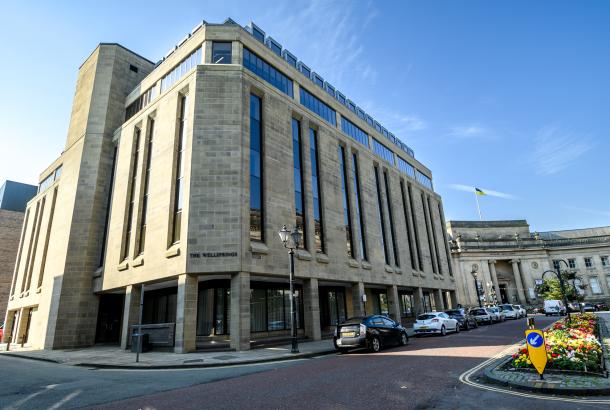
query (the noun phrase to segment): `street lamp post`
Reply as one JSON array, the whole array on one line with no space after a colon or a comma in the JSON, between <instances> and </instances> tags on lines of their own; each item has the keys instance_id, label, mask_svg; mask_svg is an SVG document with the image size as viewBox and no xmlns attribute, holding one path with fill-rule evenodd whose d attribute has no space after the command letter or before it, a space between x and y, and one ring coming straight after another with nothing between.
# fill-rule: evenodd
<instances>
[{"instance_id":1,"label":"street lamp post","mask_svg":"<svg viewBox=\"0 0 610 410\"><path fill-rule=\"evenodd\" d=\"M567 321L569 326L571 323L571 317L568 305L567 295L565 289L565 285L564 280L561 274L560 267L560 263L558 263L557 271L551 270L544 271L542 275L543 279L545 274L550 273L554 274L558 279L560 285L560 289L562 294L567 316ZM567 268L569 269L569 266L566 261L560 259L559 261L565 263Z\"/></svg>"},{"instance_id":2,"label":"street lamp post","mask_svg":"<svg viewBox=\"0 0 610 410\"><path fill-rule=\"evenodd\" d=\"M289 250L290 269L289 278L290 295L291 317L291 330L292 342L291 353L299 353L297 336L296 317L296 309L294 293L294 252L299 246L301 239L301 234L296 227L290 232L284 224L283 227L279 232L279 235L284 247Z\"/></svg>"},{"instance_id":3,"label":"street lamp post","mask_svg":"<svg viewBox=\"0 0 610 410\"><path fill-rule=\"evenodd\" d=\"M482 304L481 299L477 278L478 278L477 271L478 270L473 267L471 273L474 279L475 288L478 302L479 307L482 308Z\"/></svg>"}]
</instances>

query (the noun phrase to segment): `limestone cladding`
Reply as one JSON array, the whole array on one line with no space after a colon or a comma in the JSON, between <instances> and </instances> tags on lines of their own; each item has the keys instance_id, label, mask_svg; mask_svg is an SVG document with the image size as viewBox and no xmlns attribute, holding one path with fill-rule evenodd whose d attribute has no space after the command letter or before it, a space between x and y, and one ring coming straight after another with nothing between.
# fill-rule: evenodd
<instances>
[{"instance_id":1,"label":"limestone cladding","mask_svg":"<svg viewBox=\"0 0 610 410\"><path fill-rule=\"evenodd\" d=\"M458 286L457 294L464 305L473 305L477 303L474 279L471 273L475 267L483 291L484 303L492 303L494 296L499 301L535 306L543 304L536 292L536 281L542 279L545 271L556 269L552 261L563 260L571 266L567 267L563 262L559 262L562 270L568 269L576 272L580 291L587 301L610 301L610 228L606 227L580 229L568 231L530 232L526 221L448 221L447 228L452 240L452 261ZM590 261L591 267L586 267L585 258ZM548 272L544 278L553 277Z\"/></svg>"},{"instance_id":2,"label":"limestone cladding","mask_svg":"<svg viewBox=\"0 0 610 410\"><path fill-rule=\"evenodd\" d=\"M8 302L10 290L19 244L20 237L25 213L0 209L0 318L4 319Z\"/></svg>"}]
</instances>

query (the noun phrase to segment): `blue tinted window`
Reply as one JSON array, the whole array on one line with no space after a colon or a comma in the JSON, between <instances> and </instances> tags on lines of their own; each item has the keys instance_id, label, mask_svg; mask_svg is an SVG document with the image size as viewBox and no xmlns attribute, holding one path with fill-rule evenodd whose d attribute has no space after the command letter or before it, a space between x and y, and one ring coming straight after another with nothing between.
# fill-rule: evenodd
<instances>
[{"instance_id":1,"label":"blue tinted window","mask_svg":"<svg viewBox=\"0 0 610 410\"><path fill-rule=\"evenodd\" d=\"M258 96L251 94L250 97L250 238L254 240L263 240L263 210L262 175L263 171L262 166L262 124L261 120L262 102Z\"/></svg>"},{"instance_id":2,"label":"blue tinted window","mask_svg":"<svg viewBox=\"0 0 610 410\"><path fill-rule=\"evenodd\" d=\"M262 43L264 43L265 37L265 33L262 31L253 26L252 29L252 34L256 39Z\"/></svg>"},{"instance_id":3,"label":"blue tinted window","mask_svg":"<svg viewBox=\"0 0 610 410\"><path fill-rule=\"evenodd\" d=\"M305 89L301 87L300 90L300 103L307 108L318 115L325 120L331 124L336 126L336 114L335 110L314 96Z\"/></svg>"},{"instance_id":4,"label":"blue tinted window","mask_svg":"<svg viewBox=\"0 0 610 410\"><path fill-rule=\"evenodd\" d=\"M201 63L202 52L200 47L192 53L183 60L176 66L165 76L161 79L161 93L167 89L177 81L192 68Z\"/></svg>"},{"instance_id":5,"label":"blue tinted window","mask_svg":"<svg viewBox=\"0 0 610 410\"><path fill-rule=\"evenodd\" d=\"M243 48L243 63L244 67L251 71L273 86L293 98L293 81L290 79L258 56L246 48Z\"/></svg>"},{"instance_id":6,"label":"blue tinted window","mask_svg":"<svg viewBox=\"0 0 610 410\"><path fill-rule=\"evenodd\" d=\"M322 77L315 73L313 73L313 80L316 85L322 88L324 88L324 81Z\"/></svg>"},{"instance_id":7,"label":"blue tinted window","mask_svg":"<svg viewBox=\"0 0 610 410\"><path fill-rule=\"evenodd\" d=\"M374 138L373 139L373 151L381 158L391 163L392 164L394 164L394 156L393 152L384 145Z\"/></svg>"},{"instance_id":8,"label":"blue tinted window","mask_svg":"<svg viewBox=\"0 0 610 410\"><path fill-rule=\"evenodd\" d=\"M397 156L398 167L400 171L413 178L415 178L415 170L413 166L401 158L401 157Z\"/></svg>"},{"instance_id":9,"label":"blue tinted window","mask_svg":"<svg viewBox=\"0 0 610 410\"><path fill-rule=\"evenodd\" d=\"M353 123L345 118L346 117L341 117L341 125L342 131L354 139L367 147L369 147L368 135L361 129Z\"/></svg>"},{"instance_id":10,"label":"blue tinted window","mask_svg":"<svg viewBox=\"0 0 610 410\"><path fill-rule=\"evenodd\" d=\"M431 190L433 189L432 183L431 179L424 174L418 170L417 171L416 175L416 180L421 184Z\"/></svg>"},{"instance_id":11,"label":"blue tinted window","mask_svg":"<svg viewBox=\"0 0 610 410\"><path fill-rule=\"evenodd\" d=\"M354 103L352 101L348 100L347 101L347 108L354 112L355 114L356 110L356 107Z\"/></svg>"},{"instance_id":12,"label":"blue tinted window","mask_svg":"<svg viewBox=\"0 0 610 410\"><path fill-rule=\"evenodd\" d=\"M337 91L336 93L336 97L339 102L344 105L346 104L346 99L344 95Z\"/></svg>"},{"instance_id":13,"label":"blue tinted window","mask_svg":"<svg viewBox=\"0 0 610 410\"><path fill-rule=\"evenodd\" d=\"M345 229L346 231L346 239L347 253L349 257L354 257L353 250L353 239L351 222L350 201L347 178L348 169L346 164L347 160L344 147L340 146L338 152L339 156L340 170L343 205L344 213L343 211Z\"/></svg>"},{"instance_id":14,"label":"blue tinted window","mask_svg":"<svg viewBox=\"0 0 610 410\"><path fill-rule=\"evenodd\" d=\"M307 249L307 237L305 217L305 204L303 192L304 183L303 176L302 158L301 139L300 122L293 118L292 121L292 134L293 156L293 164L294 166L293 175L295 194L295 226L302 234L303 240L299 246L301 248Z\"/></svg>"},{"instance_id":15,"label":"blue tinted window","mask_svg":"<svg viewBox=\"0 0 610 410\"><path fill-rule=\"evenodd\" d=\"M317 253L325 253L325 247L323 234L322 211L322 206L320 188L320 183L318 159L317 146L317 134L315 130L310 128L309 130L310 142L310 155L312 178L311 180L312 190L314 225L314 229L315 249Z\"/></svg>"}]
</instances>

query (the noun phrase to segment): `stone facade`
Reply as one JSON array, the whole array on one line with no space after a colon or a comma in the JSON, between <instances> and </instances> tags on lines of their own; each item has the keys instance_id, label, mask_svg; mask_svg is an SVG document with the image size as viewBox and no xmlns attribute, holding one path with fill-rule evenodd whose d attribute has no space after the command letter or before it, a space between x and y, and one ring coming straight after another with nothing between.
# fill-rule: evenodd
<instances>
[{"instance_id":1,"label":"stone facade","mask_svg":"<svg viewBox=\"0 0 610 410\"><path fill-rule=\"evenodd\" d=\"M292 118L299 120L301 128L306 247L295 252L299 335L316 340L328 334L337 319L376 311L404 321L421 311L454 306L457 302L440 195L340 130L343 116L367 132L370 146L374 137L430 180L432 172L402 150L241 27L231 22L199 26L157 66L117 45L101 45L81 67L66 150L42 177L62 165L61 177L31 201L27 210L39 213L25 231L41 230L40 240L22 239L21 248L36 247L35 255L48 248L48 257L35 257L38 286L21 286L30 274L17 268L14 281L22 287L12 293L7 319L16 326L15 342L24 332L21 317L32 315L28 343L36 347L55 348L90 345L97 341L112 341L128 347L133 327L142 319L154 345L185 352L224 342L236 350L247 349L258 341L288 336L288 255L277 234L283 225L295 225L295 188L293 174ZM262 100L262 154L263 241L250 240L250 97L253 93ZM353 155L357 156L367 258L356 251L351 258L347 252L339 147L345 150L347 170L353 169ZM324 252L315 252L312 167L308 134L311 128L317 132ZM245 46L293 81L293 98L241 65ZM334 126L299 103L301 86L337 112ZM359 245L352 174L348 172L348 191L354 249ZM213 43L231 43L231 64L212 64ZM389 182L380 186L386 231L383 238L379 217L375 167ZM124 115L149 90L151 97L132 115ZM201 58L192 66L176 70L182 63L200 50ZM389 246L388 264L385 260L382 240ZM123 301L119 314L110 299ZM181 224L174 216L181 203ZM182 196L176 195L178 183L183 187ZM184 156L179 153L182 131ZM144 288L143 309L139 303ZM180 240L172 240L177 229ZM140 68L136 74L129 65Z\"/></svg>"},{"instance_id":2,"label":"stone facade","mask_svg":"<svg viewBox=\"0 0 610 410\"><path fill-rule=\"evenodd\" d=\"M591 228L563 231L531 232L526 220L510 220L506 221L448 221L447 228L452 244L452 259L458 286L459 299L466 305L477 305L475 280L471 272L476 269L480 292L485 303L503 302L537 306L543 302L536 293L536 282L541 280L545 271L556 269L556 264L560 265L562 270L568 269L576 272L578 279L576 285L587 301L610 301L610 227Z\"/></svg>"}]
</instances>

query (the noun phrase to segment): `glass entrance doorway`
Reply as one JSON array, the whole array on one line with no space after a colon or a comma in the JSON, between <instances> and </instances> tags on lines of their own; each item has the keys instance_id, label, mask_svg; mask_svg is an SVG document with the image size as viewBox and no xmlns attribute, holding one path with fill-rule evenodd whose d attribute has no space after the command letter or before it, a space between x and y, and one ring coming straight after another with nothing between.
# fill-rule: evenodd
<instances>
[{"instance_id":1,"label":"glass entrance doorway","mask_svg":"<svg viewBox=\"0 0 610 410\"><path fill-rule=\"evenodd\" d=\"M205 336L228 335L230 327L230 288L228 283L208 283L204 282L200 284L198 301L197 324L197 336Z\"/></svg>"},{"instance_id":2,"label":"glass entrance doorway","mask_svg":"<svg viewBox=\"0 0 610 410\"><path fill-rule=\"evenodd\" d=\"M507 294L507 284L503 283L504 284L499 284L500 298L501 299L500 302L503 303L508 303L509 300Z\"/></svg>"},{"instance_id":3,"label":"glass entrance doorway","mask_svg":"<svg viewBox=\"0 0 610 410\"><path fill-rule=\"evenodd\" d=\"M346 306L345 289L340 287L336 288L325 287L321 287L319 291L320 305L320 321L322 329L333 329L337 324L346 320Z\"/></svg>"}]
</instances>

